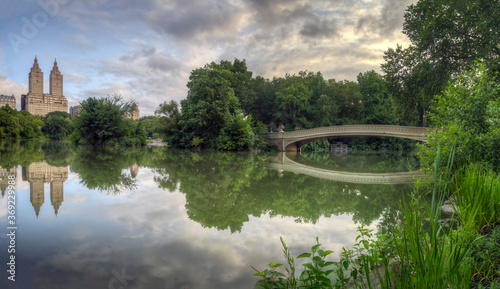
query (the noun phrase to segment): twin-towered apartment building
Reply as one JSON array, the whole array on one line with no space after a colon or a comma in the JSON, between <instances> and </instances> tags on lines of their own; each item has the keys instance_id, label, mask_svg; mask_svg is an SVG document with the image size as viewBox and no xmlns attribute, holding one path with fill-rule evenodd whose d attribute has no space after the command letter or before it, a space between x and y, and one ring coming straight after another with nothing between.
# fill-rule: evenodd
<instances>
[{"instance_id":1,"label":"twin-towered apartment building","mask_svg":"<svg viewBox=\"0 0 500 289\"><path fill-rule=\"evenodd\" d=\"M39 115L44 116L49 113L55 111L68 112L68 102L66 98L63 94L63 76L59 70L57 63L57 61L54 61L54 65L50 74L50 93L45 93L43 88L44 80L43 73L40 68L36 56L34 62L34 63L29 74L29 91L27 95L21 95L21 110L25 110L34 115Z\"/></svg>"},{"instance_id":2,"label":"twin-towered apartment building","mask_svg":"<svg viewBox=\"0 0 500 289\"><path fill-rule=\"evenodd\" d=\"M34 115L44 116L51 112L57 111L68 112L68 102L66 98L63 94L63 76L59 70L56 59L54 65L50 73L49 80L49 93L44 93L44 78L43 73L39 66L37 57L35 55L34 63L29 74L29 93L21 96L21 110L25 110ZM14 96L0 95L0 107L1 107L7 104L14 109L16 108L16 100ZM75 106L70 109L71 116L79 114L79 106ZM139 108L127 117L135 119L139 119Z\"/></svg>"}]
</instances>

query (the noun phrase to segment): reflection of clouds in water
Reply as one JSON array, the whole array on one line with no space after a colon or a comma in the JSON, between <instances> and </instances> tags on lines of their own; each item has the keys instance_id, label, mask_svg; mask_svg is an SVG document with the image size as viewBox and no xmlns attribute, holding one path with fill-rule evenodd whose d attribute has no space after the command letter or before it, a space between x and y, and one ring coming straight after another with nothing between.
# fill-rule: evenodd
<instances>
[{"instance_id":1,"label":"reflection of clouds in water","mask_svg":"<svg viewBox=\"0 0 500 289\"><path fill-rule=\"evenodd\" d=\"M7 214L8 200L7 195L2 198L0 198L0 218L2 218L2 220L6 220L7 218Z\"/></svg>"},{"instance_id":2,"label":"reflection of clouds in water","mask_svg":"<svg viewBox=\"0 0 500 289\"><path fill-rule=\"evenodd\" d=\"M270 216L266 213L260 217L249 216L249 221L244 223L241 232L232 234L229 230L203 229L200 224L189 219L185 208L186 198L184 194L159 189L153 179L154 175L150 169L141 168L141 178L136 191L125 190L121 196L111 196L94 191L85 190L81 184L71 181L65 192L65 214L59 217L65 220L60 226L53 228L37 237L51 239L52 243L45 239L41 244L44 251L41 259L39 250L33 258L36 264L34 272L29 272L37 281L37 288L82 288L105 287L112 276L111 270L119 271L124 267L127 274L136 277L127 288L233 288L250 287L259 279L252 276L254 272L249 265L262 269L266 268L269 260L284 263L279 238L283 237L295 257L315 244L315 237L319 236L324 249L331 249L338 253L343 245L351 246L357 233L351 216L334 216L330 218L320 218L316 224L298 223L292 217ZM47 226L49 219L40 218L40 223ZM55 241L52 236L59 236Z\"/></svg>"},{"instance_id":3,"label":"reflection of clouds in water","mask_svg":"<svg viewBox=\"0 0 500 289\"><path fill-rule=\"evenodd\" d=\"M94 232L93 231L91 227L79 225L75 227L70 231L69 230L68 235L72 237L73 239L78 240L84 240L92 236Z\"/></svg>"}]
</instances>

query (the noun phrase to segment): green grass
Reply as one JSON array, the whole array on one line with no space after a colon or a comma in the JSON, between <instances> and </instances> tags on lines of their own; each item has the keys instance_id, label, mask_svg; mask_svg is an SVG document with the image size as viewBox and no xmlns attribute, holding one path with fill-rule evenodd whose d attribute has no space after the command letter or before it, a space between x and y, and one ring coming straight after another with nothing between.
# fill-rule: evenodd
<instances>
[{"instance_id":1,"label":"green grass","mask_svg":"<svg viewBox=\"0 0 500 289\"><path fill-rule=\"evenodd\" d=\"M452 191L452 204L463 229L468 232L473 232L481 230L485 226L489 224L500 222L500 178L494 172L483 170L474 165L470 165L454 176L454 187Z\"/></svg>"},{"instance_id":2,"label":"green grass","mask_svg":"<svg viewBox=\"0 0 500 289\"><path fill-rule=\"evenodd\" d=\"M298 257L308 257L312 261L304 265L304 271L299 278L295 278L295 266L289 250L282 240L284 254L289 266L288 276L276 271L282 265L271 262L270 268L254 275L264 278L257 283L256 288L433 288L437 289L460 288L500 288L500 178L494 172L482 170L476 166L469 166L452 174L451 169L441 172L436 165L431 203L423 201L424 194L419 193L422 183L417 183L411 201L401 204L402 217L389 234L375 234L361 226L358 230L361 234L356 238L357 242L352 249L343 248L338 262L329 262L324 259L331 251L323 251L318 243L312 247L312 253L303 253ZM446 229L445 224L440 224L441 210L445 196L453 196L453 204L459 223L457 229ZM453 154L452 153L447 168L452 168ZM436 164L440 164L439 149Z\"/></svg>"}]
</instances>

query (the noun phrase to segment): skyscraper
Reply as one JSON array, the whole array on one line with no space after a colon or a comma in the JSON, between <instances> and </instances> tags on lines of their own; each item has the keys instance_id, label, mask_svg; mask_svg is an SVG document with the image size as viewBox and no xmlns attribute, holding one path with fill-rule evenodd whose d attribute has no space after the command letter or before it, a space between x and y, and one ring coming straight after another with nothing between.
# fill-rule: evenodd
<instances>
[{"instance_id":1,"label":"skyscraper","mask_svg":"<svg viewBox=\"0 0 500 289\"><path fill-rule=\"evenodd\" d=\"M56 60L50 75L50 94L43 93L43 73L39 67L37 58L35 57L34 63L29 74L29 91L27 95L23 95L21 100L22 104L21 106L23 110L29 111L31 114L44 116L49 113L55 111L59 111L68 112L68 102L63 93L63 76L60 72Z\"/></svg>"}]
</instances>

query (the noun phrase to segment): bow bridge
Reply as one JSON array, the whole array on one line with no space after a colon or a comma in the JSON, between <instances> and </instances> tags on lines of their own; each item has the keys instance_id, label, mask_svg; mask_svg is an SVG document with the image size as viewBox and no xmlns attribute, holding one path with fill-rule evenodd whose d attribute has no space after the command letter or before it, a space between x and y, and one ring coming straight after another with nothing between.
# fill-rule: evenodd
<instances>
[{"instance_id":1,"label":"bow bridge","mask_svg":"<svg viewBox=\"0 0 500 289\"><path fill-rule=\"evenodd\" d=\"M268 138L269 142L277 146L279 151L300 151L302 146L310 142L322 139L342 137L359 136L397 137L402 138L411 139L423 142L427 142L426 136L431 130L430 128L405 126L383 125L372 125L367 124L363 125L345 125L325 127L285 132L268 133Z\"/></svg>"},{"instance_id":2,"label":"bow bridge","mask_svg":"<svg viewBox=\"0 0 500 289\"><path fill-rule=\"evenodd\" d=\"M364 173L339 171L311 166L312 165L303 164L292 160L297 154L293 152L281 153L270 161L268 168L281 172L285 171L310 176L317 178L349 183L370 184L408 184L415 183L417 179L424 178L423 173L419 170L415 171L388 173Z\"/></svg>"}]
</instances>

